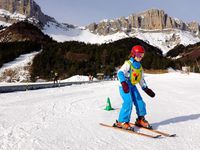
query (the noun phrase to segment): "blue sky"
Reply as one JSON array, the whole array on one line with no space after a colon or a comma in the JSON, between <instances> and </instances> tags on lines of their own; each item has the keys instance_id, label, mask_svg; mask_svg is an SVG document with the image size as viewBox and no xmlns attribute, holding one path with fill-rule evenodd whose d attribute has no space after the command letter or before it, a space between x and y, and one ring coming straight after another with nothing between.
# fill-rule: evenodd
<instances>
[{"instance_id":1,"label":"blue sky","mask_svg":"<svg viewBox=\"0 0 200 150\"><path fill-rule=\"evenodd\" d=\"M39 4L43 12L48 15L54 17L57 21L66 23L70 23L75 25L84 26L94 22L98 23L100 21L104 19L114 19L123 16L127 17L131 14L135 13L139 13L152 8L163 9L170 17L177 18L185 22L196 21L200 23L200 0L35 0L36 3Z\"/></svg>"}]
</instances>

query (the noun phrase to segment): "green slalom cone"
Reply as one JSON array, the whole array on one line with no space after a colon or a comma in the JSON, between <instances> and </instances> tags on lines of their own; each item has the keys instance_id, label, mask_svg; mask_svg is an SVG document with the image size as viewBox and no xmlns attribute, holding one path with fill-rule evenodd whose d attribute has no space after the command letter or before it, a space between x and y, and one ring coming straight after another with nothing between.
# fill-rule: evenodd
<instances>
[{"instance_id":1,"label":"green slalom cone","mask_svg":"<svg viewBox=\"0 0 200 150\"><path fill-rule=\"evenodd\" d=\"M109 110L114 110L111 105L110 98L107 98L107 102L106 107L104 110L111 111Z\"/></svg>"}]
</instances>

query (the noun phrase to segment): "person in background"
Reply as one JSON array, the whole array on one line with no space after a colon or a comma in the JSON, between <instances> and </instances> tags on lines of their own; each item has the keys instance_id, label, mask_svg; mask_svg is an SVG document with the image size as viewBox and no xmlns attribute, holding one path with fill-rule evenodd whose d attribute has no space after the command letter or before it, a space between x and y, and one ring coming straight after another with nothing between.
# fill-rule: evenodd
<instances>
[{"instance_id":1,"label":"person in background","mask_svg":"<svg viewBox=\"0 0 200 150\"><path fill-rule=\"evenodd\" d=\"M132 127L130 121L132 110L133 103L135 105L137 116L138 116L135 123L137 126L141 126L147 128L152 128L148 122L145 118L146 113L147 115L146 109L146 105L141 96L136 86L137 83L139 83L141 87L150 97L154 97L155 93L150 89L148 87L144 79L144 76L142 66L140 62L144 56L145 50L142 46L138 45L132 47L130 55L130 59L126 61L125 62L118 71L117 75L121 85L120 84L119 91L121 96L123 100L123 103L121 108L120 111L118 119L114 125L112 125L120 128L134 130L133 125Z\"/></svg>"},{"instance_id":2,"label":"person in background","mask_svg":"<svg viewBox=\"0 0 200 150\"><path fill-rule=\"evenodd\" d=\"M89 81L93 81L93 76L90 74L88 74Z\"/></svg>"},{"instance_id":3,"label":"person in background","mask_svg":"<svg viewBox=\"0 0 200 150\"><path fill-rule=\"evenodd\" d=\"M59 76L57 72L55 72L54 75L54 84L57 83L58 85L58 80Z\"/></svg>"}]
</instances>

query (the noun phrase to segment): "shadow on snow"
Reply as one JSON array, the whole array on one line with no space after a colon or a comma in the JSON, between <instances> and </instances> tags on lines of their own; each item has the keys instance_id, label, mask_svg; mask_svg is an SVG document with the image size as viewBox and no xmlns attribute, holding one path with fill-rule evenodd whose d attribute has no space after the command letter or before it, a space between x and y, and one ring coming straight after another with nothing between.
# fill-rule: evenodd
<instances>
[{"instance_id":1,"label":"shadow on snow","mask_svg":"<svg viewBox=\"0 0 200 150\"><path fill-rule=\"evenodd\" d=\"M169 119L159 122L151 124L153 127L154 128L156 129L157 128L160 126L164 125L173 124L181 122L185 122L191 120L195 120L199 118L200 118L200 114L193 114L191 115L181 116Z\"/></svg>"}]
</instances>

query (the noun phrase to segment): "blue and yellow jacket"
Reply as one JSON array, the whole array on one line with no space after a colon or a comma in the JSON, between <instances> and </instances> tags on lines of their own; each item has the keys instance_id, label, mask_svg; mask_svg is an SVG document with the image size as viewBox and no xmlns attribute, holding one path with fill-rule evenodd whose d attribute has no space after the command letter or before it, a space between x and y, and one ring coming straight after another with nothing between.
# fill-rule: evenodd
<instances>
[{"instance_id":1,"label":"blue and yellow jacket","mask_svg":"<svg viewBox=\"0 0 200 150\"><path fill-rule=\"evenodd\" d=\"M146 83L144 79L144 75L141 63L136 61L135 60L135 59L131 57L129 60L125 61L125 62L122 66L118 71L117 75L120 82L120 83L124 81L125 81L130 84L133 85L137 84L138 82L142 88L143 89L147 87Z\"/></svg>"}]
</instances>

